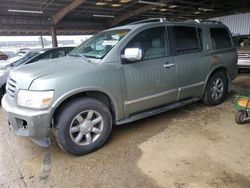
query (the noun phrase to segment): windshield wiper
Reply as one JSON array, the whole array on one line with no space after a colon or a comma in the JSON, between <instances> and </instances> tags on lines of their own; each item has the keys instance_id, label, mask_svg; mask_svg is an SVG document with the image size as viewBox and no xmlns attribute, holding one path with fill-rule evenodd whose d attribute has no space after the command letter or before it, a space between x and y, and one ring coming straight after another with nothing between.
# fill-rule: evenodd
<instances>
[{"instance_id":1,"label":"windshield wiper","mask_svg":"<svg viewBox=\"0 0 250 188\"><path fill-rule=\"evenodd\" d=\"M85 56L82 54L69 54L69 56L78 57L84 58L87 62L91 62L90 59L89 59Z\"/></svg>"}]
</instances>

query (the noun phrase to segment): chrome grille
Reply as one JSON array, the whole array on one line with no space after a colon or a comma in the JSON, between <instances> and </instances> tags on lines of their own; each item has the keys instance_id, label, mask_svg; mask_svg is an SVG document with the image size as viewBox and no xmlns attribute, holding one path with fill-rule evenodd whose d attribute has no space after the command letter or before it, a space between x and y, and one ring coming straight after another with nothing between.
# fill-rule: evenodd
<instances>
[{"instance_id":1,"label":"chrome grille","mask_svg":"<svg viewBox=\"0 0 250 188\"><path fill-rule=\"evenodd\" d=\"M238 53L238 57L241 58L250 58L250 53Z\"/></svg>"},{"instance_id":2,"label":"chrome grille","mask_svg":"<svg viewBox=\"0 0 250 188\"><path fill-rule=\"evenodd\" d=\"M16 87L16 81L9 77L7 83L6 90L8 95L12 98L14 98Z\"/></svg>"}]
</instances>

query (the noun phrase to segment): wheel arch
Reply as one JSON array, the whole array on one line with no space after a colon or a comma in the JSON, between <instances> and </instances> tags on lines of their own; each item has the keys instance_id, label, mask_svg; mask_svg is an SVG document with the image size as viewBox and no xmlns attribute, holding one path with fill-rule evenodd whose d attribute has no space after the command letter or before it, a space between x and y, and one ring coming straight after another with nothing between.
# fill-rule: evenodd
<instances>
[{"instance_id":1,"label":"wheel arch","mask_svg":"<svg viewBox=\"0 0 250 188\"><path fill-rule=\"evenodd\" d=\"M227 83L228 93L230 90L230 78L228 72L228 70L226 66L220 65L222 66L217 66L210 70L210 71L206 78L205 84L203 90L203 94L204 94L209 78L216 72L217 72L221 71L225 73L227 79Z\"/></svg>"},{"instance_id":2,"label":"wheel arch","mask_svg":"<svg viewBox=\"0 0 250 188\"><path fill-rule=\"evenodd\" d=\"M111 113L113 122L115 122L118 108L114 98L109 94L106 93L109 93L98 89L90 89L88 90L84 90L76 92L73 92L62 97L57 101L53 107L54 110L53 111L51 117L51 122L53 122L54 116L62 109L65 104L69 102L78 98L88 97L96 99L104 103L109 109Z\"/></svg>"}]
</instances>

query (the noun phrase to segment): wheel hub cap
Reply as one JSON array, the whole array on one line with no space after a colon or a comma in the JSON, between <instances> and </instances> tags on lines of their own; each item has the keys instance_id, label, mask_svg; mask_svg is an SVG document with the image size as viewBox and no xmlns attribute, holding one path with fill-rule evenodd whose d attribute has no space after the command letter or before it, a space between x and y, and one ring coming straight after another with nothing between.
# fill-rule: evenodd
<instances>
[{"instance_id":1,"label":"wheel hub cap","mask_svg":"<svg viewBox=\"0 0 250 188\"><path fill-rule=\"evenodd\" d=\"M222 97L224 90L224 85L222 79L218 78L214 80L212 84L211 90L209 91L211 91L211 95L214 100L218 100Z\"/></svg>"},{"instance_id":2,"label":"wheel hub cap","mask_svg":"<svg viewBox=\"0 0 250 188\"><path fill-rule=\"evenodd\" d=\"M82 132L86 133L91 131L93 126L93 124L89 121L87 121L79 125L80 127L80 132Z\"/></svg>"},{"instance_id":3,"label":"wheel hub cap","mask_svg":"<svg viewBox=\"0 0 250 188\"><path fill-rule=\"evenodd\" d=\"M103 118L97 111L91 110L87 110L80 113L72 120L69 131L70 137L74 143L78 144L79 145L88 145L96 141L100 136L103 130L104 125Z\"/></svg>"}]
</instances>

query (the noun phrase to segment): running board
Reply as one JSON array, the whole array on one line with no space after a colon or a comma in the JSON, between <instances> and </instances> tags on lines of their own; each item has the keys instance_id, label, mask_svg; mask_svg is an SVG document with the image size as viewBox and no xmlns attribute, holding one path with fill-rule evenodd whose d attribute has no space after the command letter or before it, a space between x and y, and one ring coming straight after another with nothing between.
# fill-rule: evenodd
<instances>
[{"instance_id":1,"label":"running board","mask_svg":"<svg viewBox=\"0 0 250 188\"><path fill-rule=\"evenodd\" d=\"M193 103L194 103L200 100L200 98L193 98L186 100L177 102L160 108L155 109L148 111L133 115L130 117L124 119L117 122L116 121L116 125L120 125L130 123L144 118L148 117L164 112L180 107Z\"/></svg>"}]
</instances>

